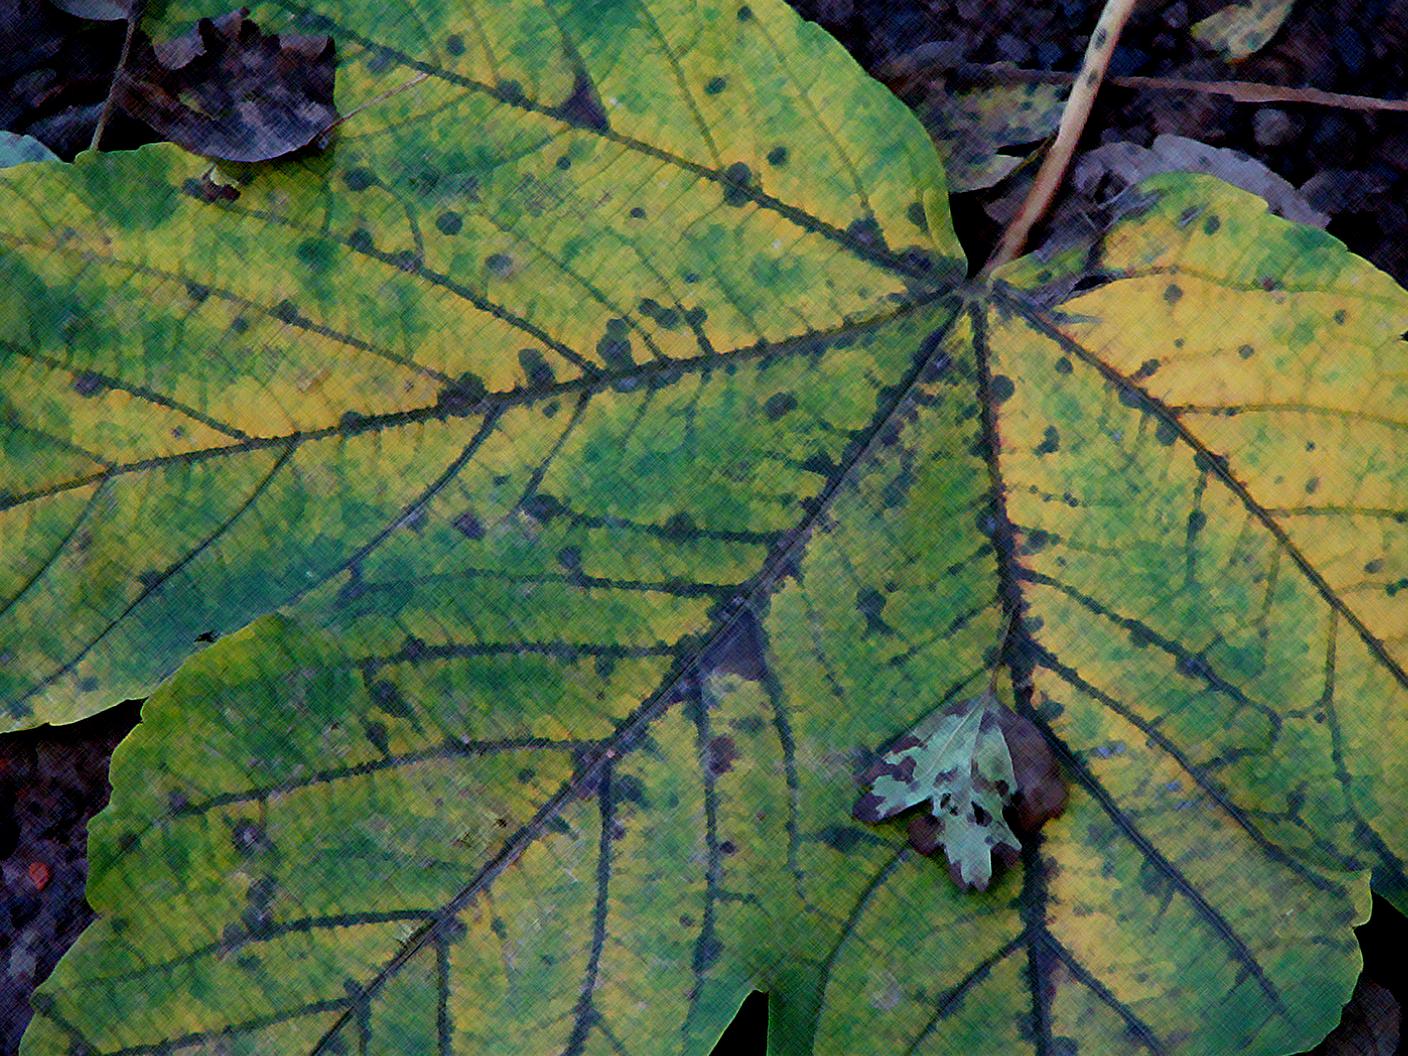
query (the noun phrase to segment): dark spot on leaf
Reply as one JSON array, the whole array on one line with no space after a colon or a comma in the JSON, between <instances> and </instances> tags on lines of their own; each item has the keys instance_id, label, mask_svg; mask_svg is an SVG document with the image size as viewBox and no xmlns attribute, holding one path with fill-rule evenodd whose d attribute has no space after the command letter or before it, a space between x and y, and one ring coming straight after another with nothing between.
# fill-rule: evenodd
<instances>
[{"instance_id":1,"label":"dark spot on leaf","mask_svg":"<svg viewBox=\"0 0 1408 1056\"><path fill-rule=\"evenodd\" d=\"M445 48L448 54L455 56L459 56L465 53L466 47L463 38L457 34L450 34L445 41Z\"/></svg>"},{"instance_id":2,"label":"dark spot on leaf","mask_svg":"<svg viewBox=\"0 0 1408 1056\"><path fill-rule=\"evenodd\" d=\"M769 419L775 421L794 410L798 405L797 397L793 393L787 392L779 392L769 397L764 405L764 412Z\"/></svg>"},{"instance_id":3,"label":"dark spot on leaf","mask_svg":"<svg viewBox=\"0 0 1408 1056\"><path fill-rule=\"evenodd\" d=\"M816 836L821 842L842 853L848 853L870 834L854 827L841 825L831 825L819 831Z\"/></svg>"},{"instance_id":4,"label":"dark spot on leaf","mask_svg":"<svg viewBox=\"0 0 1408 1056\"><path fill-rule=\"evenodd\" d=\"M556 379L551 368L542 353L538 349L529 348L521 350L518 354L520 364L530 385L537 387L546 387L555 383Z\"/></svg>"},{"instance_id":5,"label":"dark spot on leaf","mask_svg":"<svg viewBox=\"0 0 1408 1056\"><path fill-rule=\"evenodd\" d=\"M1215 234L1221 228L1221 221L1216 215L1210 215L1205 220L1203 226L1203 231L1210 236Z\"/></svg>"},{"instance_id":6,"label":"dark spot on leaf","mask_svg":"<svg viewBox=\"0 0 1408 1056\"><path fill-rule=\"evenodd\" d=\"M858 591L856 604L859 611L865 619L868 633L888 635L896 633L881 617L886 604L885 596L872 588L865 588Z\"/></svg>"},{"instance_id":7,"label":"dark spot on leaf","mask_svg":"<svg viewBox=\"0 0 1408 1056\"><path fill-rule=\"evenodd\" d=\"M524 512L536 520L546 523L565 511L563 504L554 496L542 493L534 493L524 500L521 507Z\"/></svg>"},{"instance_id":8,"label":"dark spot on leaf","mask_svg":"<svg viewBox=\"0 0 1408 1056\"><path fill-rule=\"evenodd\" d=\"M1372 559L1364 565L1364 572L1371 574L1375 574L1384 570L1384 559Z\"/></svg>"},{"instance_id":9,"label":"dark spot on leaf","mask_svg":"<svg viewBox=\"0 0 1408 1056\"><path fill-rule=\"evenodd\" d=\"M673 330L679 326L681 321L681 314L677 308L664 306L652 298L647 297L640 300L639 307L641 313L665 329Z\"/></svg>"},{"instance_id":10,"label":"dark spot on leaf","mask_svg":"<svg viewBox=\"0 0 1408 1056\"><path fill-rule=\"evenodd\" d=\"M717 95L723 92L727 86L727 78L721 76L717 76L710 79L705 86L705 93L709 95Z\"/></svg>"},{"instance_id":11,"label":"dark spot on leaf","mask_svg":"<svg viewBox=\"0 0 1408 1056\"><path fill-rule=\"evenodd\" d=\"M723 950L723 943L711 933L700 937L695 946L692 961L693 970L698 974L704 974L717 961Z\"/></svg>"},{"instance_id":12,"label":"dark spot on leaf","mask_svg":"<svg viewBox=\"0 0 1408 1056\"><path fill-rule=\"evenodd\" d=\"M384 680L380 680L371 684L368 688L374 706L385 713L396 717L405 718L409 717L414 713L394 683Z\"/></svg>"},{"instance_id":13,"label":"dark spot on leaf","mask_svg":"<svg viewBox=\"0 0 1408 1056\"><path fill-rule=\"evenodd\" d=\"M1155 430L1156 441L1165 446L1171 446L1178 440L1180 435L1176 426L1167 419L1159 418Z\"/></svg>"},{"instance_id":14,"label":"dark spot on leaf","mask_svg":"<svg viewBox=\"0 0 1408 1056\"><path fill-rule=\"evenodd\" d=\"M355 167L346 171L344 175L344 181L349 190L356 192L364 191L376 183L376 177L370 170L364 167Z\"/></svg>"},{"instance_id":15,"label":"dark spot on leaf","mask_svg":"<svg viewBox=\"0 0 1408 1056\"><path fill-rule=\"evenodd\" d=\"M854 221L847 227L846 232L849 237L857 243L863 246L873 248L882 248L884 244L883 233L877 221L872 217L864 217Z\"/></svg>"},{"instance_id":16,"label":"dark spot on leaf","mask_svg":"<svg viewBox=\"0 0 1408 1056\"><path fill-rule=\"evenodd\" d=\"M253 821L242 819L234 823L231 830L231 842L235 851L243 856L249 856L269 848L263 827Z\"/></svg>"},{"instance_id":17,"label":"dark spot on leaf","mask_svg":"<svg viewBox=\"0 0 1408 1056\"><path fill-rule=\"evenodd\" d=\"M580 573L582 568L582 554L580 548L575 546L568 546L559 550L557 554L557 562L564 568L570 571Z\"/></svg>"},{"instance_id":18,"label":"dark spot on leaf","mask_svg":"<svg viewBox=\"0 0 1408 1056\"><path fill-rule=\"evenodd\" d=\"M443 413L450 416L462 416L472 412L487 395L487 388L483 380L473 373L464 373L456 380L442 387L437 396L437 408Z\"/></svg>"},{"instance_id":19,"label":"dark spot on leaf","mask_svg":"<svg viewBox=\"0 0 1408 1056\"><path fill-rule=\"evenodd\" d=\"M736 853L737 847L731 840L722 840L719 845L719 850L721 854L727 856Z\"/></svg>"},{"instance_id":20,"label":"dark spot on leaf","mask_svg":"<svg viewBox=\"0 0 1408 1056\"><path fill-rule=\"evenodd\" d=\"M753 18L753 13L751 7L744 5L739 8L737 12L737 18L739 22L747 22Z\"/></svg>"},{"instance_id":21,"label":"dark spot on leaf","mask_svg":"<svg viewBox=\"0 0 1408 1056\"><path fill-rule=\"evenodd\" d=\"M362 431L367 427L367 420L362 414L353 410L347 410L339 417L339 429L344 433L350 434Z\"/></svg>"},{"instance_id":22,"label":"dark spot on leaf","mask_svg":"<svg viewBox=\"0 0 1408 1056\"><path fill-rule=\"evenodd\" d=\"M287 324L294 325L307 321L301 315L292 301L284 299L273 308L270 314L276 319Z\"/></svg>"},{"instance_id":23,"label":"dark spot on leaf","mask_svg":"<svg viewBox=\"0 0 1408 1056\"><path fill-rule=\"evenodd\" d=\"M90 397L104 390L107 386L101 376L93 373L84 372L76 375L72 385L75 392L84 397Z\"/></svg>"},{"instance_id":24,"label":"dark spot on leaf","mask_svg":"<svg viewBox=\"0 0 1408 1056\"><path fill-rule=\"evenodd\" d=\"M347 237L347 245L355 251L365 253L372 252L375 248L374 240L370 231L365 228L357 228Z\"/></svg>"},{"instance_id":25,"label":"dark spot on leaf","mask_svg":"<svg viewBox=\"0 0 1408 1056\"><path fill-rule=\"evenodd\" d=\"M463 223L461 214L455 211L445 211L438 216L435 223L438 230L443 234L450 236L456 235L461 231Z\"/></svg>"},{"instance_id":26,"label":"dark spot on leaf","mask_svg":"<svg viewBox=\"0 0 1408 1056\"><path fill-rule=\"evenodd\" d=\"M187 294L191 300L197 303L202 303L209 298L211 291L209 287L203 284L191 281L187 281L186 286Z\"/></svg>"},{"instance_id":27,"label":"dark spot on leaf","mask_svg":"<svg viewBox=\"0 0 1408 1056\"><path fill-rule=\"evenodd\" d=\"M1170 304L1178 302L1183 296L1183 291L1177 284L1169 284L1166 288L1163 295L1165 301Z\"/></svg>"},{"instance_id":28,"label":"dark spot on leaf","mask_svg":"<svg viewBox=\"0 0 1408 1056\"><path fill-rule=\"evenodd\" d=\"M572 124L601 131L609 130L609 120L600 100L595 87L584 70L578 69L572 93L556 110L557 115Z\"/></svg>"},{"instance_id":29,"label":"dark spot on leaf","mask_svg":"<svg viewBox=\"0 0 1408 1056\"><path fill-rule=\"evenodd\" d=\"M613 800L618 803L629 803L647 809L649 805L644 785L638 777L628 774L614 775L610 786Z\"/></svg>"},{"instance_id":30,"label":"dark spot on leaf","mask_svg":"<svg viewBox=\"0 0 1408 1056\"><path fill-rule=\"evenodd\" d=\"M1060 446L1060 439L1058 430L1053 426L1048 426L1045 430L1042 442L1034 449L1034 453L1041 456L1057 452Z\"/></svg>"},{"instance_id":31,"label":"dark spot on leaf","mask_svg":"<svg viewBox=\"0 0 1408 1056\"><path fill-rule=\"evenodd\" d=\"M628 325L624 319L614 318L607 321L605 333L596 346L596 350L605 365L610 369L624 371L636 366L632 354L632 346L628 336Z\"/></svg>"},{"instance_id":32,"label":"dark spot on leaf","mask_svg":"<svg viewBox=\"0 0 1408 1056\"><path fill-rule=\"evenodd\" d=\"M727 166L722 175L724 190L724 201L730 206L743 206L751 200L753 174L748 165L742 162L736 162Z\"/></svg>"},{"instance_id":33,"label":"dark spot on leaf","mask_svg":"<svg viewBox=\"0 0 1408 1056\"><path fill-rule=\"evenodd\" d=\"M389 744L387 727L382 723L377 721L370 721L364 725L364 734L366 738L376 749L384 754L389 754Z\"/></svg>"},{"instance_id":34,"label":"dark spot on leaf","mask_svg":"<svg viewBox=\"0 0 1408 1056\"><path fill-rule=\"evenodd\" d=\"M1197 655L1186 655L1178 658L1175 667L1178 672L1187 676L1201 679L1206 681L1212 679L1213 675L1211 667L1205 658Z\"/></svg>"},{"instance_id":35,"label":"dark spot on leaf","mask_svg":"<svg viewBox=\"0 0 1408 1056\"><path fill-rule=\"evenodd\" d=\"M787 147L783 145L779 145L772 148L765 157L770 165L777 167L783 166L787 164L789 160L789 151Z\"/></svg>"},{"instance_id":36,"label":"dark spot on leaf","mask_svg":"<svg viewBox=\"0 0 1408 1056\"><path fill-rule=\"evenodd\" d=\"M234 201L240 197L240 192L236 187L224 184L217 183L208 176L200 178L187 178L182 185L182 192L188 196L207 203L213 203L219 201Z\"/></svg>"},{"instance_id":37,"label":"dark spot on leaf","mask_svg":"<svg viewBox=\"0 0 1408 1056\"><path fill-rule=\"evenodd\" d=\"M990 389L992 398L998 404L1004 403L1015 394L1015 386L1012 379L1005 375L999 374L992 377Z\"/></svg>"},{"instance_id":38,"label":"dark spot on leaf","mask_svg":"<svg viewBox=\"0 0 1408 1056\"><path fill-rule=\"evenodd\" d=\"M1051 533L1042 529L1034 529L1024 534L1022 549L1024 553L1033 553L1041 551L1051 544L1057 538Z\"/></svg>"},{"instance_id":39,"label":"dark spot on leaf","mask_svg":"<svg viewBox=\"0 0 1408 1056\"><path fill-rule=\"evenodd\" d=\"M1065 375L1071 374L1073 369L1071 361L1067 357L1062 356L1055 362L1055 369L1057 373Z\"/></svg>"},{"instance_id":40,"label":"dark spot on leaf","mask_svg":"<svg viewBox=\"0 0 1408 1056\"><path fill-rule=\"evenodd\" d=\"M725 773L731 770L734 762L738 759L739 755L736 744L729 735L720 735L715 737L708 743L706 755L706 766L711 773L717 776Z\"/></svg>"},{"instance_id":41,"label":"dark spot on leaf","mask_svg":"<svg viewBox=\"0 0 1408 1056\"><path fill-rule=\"evenodd\" d=\"M751 609L742 609L734 619L731 627L723 636L715 640L700 657L698 667L701 672L730 674L752 682L760 682L766 677L767 671L761 629Z\"/></svg>"},{"instance_id":42,"label":"dark spot on leaf","mask_svg":"<svg viewBox=\"0 0 1408 1056\"><path fill-rule=\"evenodd\" d=\"M1318 477L1311 477L1306 482L1304 487L1307 494L1312 494L1318 489L1320 481L1319 481Z\"/></svg>"}]
</instances>

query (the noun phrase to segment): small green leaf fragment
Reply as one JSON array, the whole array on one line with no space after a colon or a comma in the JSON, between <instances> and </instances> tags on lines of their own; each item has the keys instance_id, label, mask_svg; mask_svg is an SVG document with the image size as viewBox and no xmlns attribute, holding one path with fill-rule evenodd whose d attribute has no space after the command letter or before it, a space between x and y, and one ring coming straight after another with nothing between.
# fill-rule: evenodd
<instances>
[{"instance_id":1,"label":"small green leaf fragment","mask_svg":"<svg viewBox=\"0 0 1408 1056\"><path fill-rule=\"evenodd\" d=\"M926 801L933 824L926 826L923 850L943 847L956 882L962 887L985 891L992 876L992 856L1010 857L1020 852L1020 842L1003 818L1003 811L1018 791L1013 762L1000 719L1003 707L992 691L934 711L889 746L869 776L870 790L855 804L854 815L862 821L879 822Z\"/></svg>"},{"instance_id":2,"label":"small green leaf fragment","mask_svg":"<svg viewBox=\"0 0 1408 1056\"><path fill-rule=\"evenodd\" d=\"M1237 0L1198 22L1192 28L1192 36L1202 44L1221 53L1231 61L1241 61L1260 51L1276 35L1292 9L1295 0Z\"/></svg>"}]
</instances>

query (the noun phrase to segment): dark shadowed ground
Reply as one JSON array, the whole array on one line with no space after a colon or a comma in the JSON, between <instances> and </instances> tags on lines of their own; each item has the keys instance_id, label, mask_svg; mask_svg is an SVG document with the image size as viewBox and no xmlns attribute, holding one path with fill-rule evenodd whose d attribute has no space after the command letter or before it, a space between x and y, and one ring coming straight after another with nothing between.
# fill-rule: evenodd
<instances>
[{"instance_id":1,"label":"dark shadowed ground","mask_svg":"<svg viewBox=\"0 0 1408 1056\"><path fill-rule=\"evenodd\" d=\"M1204 95L1109 88L1100 96L1085 145L1119 141L1148 145L1158 133L1174 133L1247 152L1298 187L1313 207L1331 216L1330 231L1403 283L1408 283L1408 114L1367 114L1296 105L1252 106ZM137 705L129 703L83 723L0 738L0 1054L13 1053L28 1017L27 997L92 917L83 899L86 821L108 800L107 762L113 747L137 720ZM1258 81L1393 98L1408 97L1408 0L1300 0L1286 26L1265 50L1236 67L1209 57L1188 36L1188 26L1226 0L1145 0L1115 56L1112 73ZM1099 0L792 0L800 12L825 24L868 69L879 70L905 56L953 64L1011 63L1026 69L1076 70ZM66 158L88 144L121 41L121 25L82 22L51 10L43 0L0 0L0 128L34 135ZM1361 930L1367 975L1405 998L1399 965L1408 950L1408 923L1378 899L1372 921ZM982 262L1000 233L999 221L1012 186L956 196L954 217L973 261ZM755 994L717 1052L762 1054L766 1002ZM104 143L131 147L151 137L139 125L119 119Z\"/></svg>"}]
</instances>

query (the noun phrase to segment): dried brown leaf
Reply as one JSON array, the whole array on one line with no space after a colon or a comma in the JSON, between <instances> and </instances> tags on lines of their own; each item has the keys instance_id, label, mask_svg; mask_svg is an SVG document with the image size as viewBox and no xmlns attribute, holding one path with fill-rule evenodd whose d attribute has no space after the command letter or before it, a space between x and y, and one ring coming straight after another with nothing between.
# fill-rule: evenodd
<instances>
[{"instance_id":1,"label":"dried brown leaf","mask_svg":"<svg viewBox=\"0 0 1408 1056\"><path fill-rule=\"evenodd\" d=\"M187 35L154 44L142 36L134 45L132 57L117 89L117 104L167 139L205 157L238 162L268 161L297 151L317 142L339 119L333 101L336 56L334 43L328 36L264 34L242 8L214 19L201 19Z\"/></svg>"}]
</instances>

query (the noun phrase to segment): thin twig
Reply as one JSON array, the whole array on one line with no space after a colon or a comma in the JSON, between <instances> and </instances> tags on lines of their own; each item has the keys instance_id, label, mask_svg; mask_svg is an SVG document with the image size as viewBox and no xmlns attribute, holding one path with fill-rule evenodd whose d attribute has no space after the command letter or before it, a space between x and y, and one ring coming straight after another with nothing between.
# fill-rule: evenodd
<instances>
[{"instance_id":1,"label":"thin twig","mask_svg":"<svg viewBox=\"0 0 1408 1056\"><path fill-rule=\"evenodd\" d=\"M114 108L116 98L121 80L124 75L138 24L142 17L145 6L145 0L130 0L124 40L111 85L94 130L89 149L95 151L99 149L101 140Z\"/></svg>"},{"instance_id":2,"label":"thin twig","mask_svg":"<svg viewBox=\"0 0 1408 1056\"><path fill-rule=\"evenodd\" d=\"M1205 81L1168 77L1130 75L1106 77L1105 83L1115 87L1133 89L1179 91L1225 96L1235 102L1254 104L1277 103L1299 104L1371 112L1408 112L1408 99L1388 99L1327 91L1311 87L1298 87L1239 81ZM963 64L950 71L957 80L978 85L995 80L1026 83L1072 84L1078 75L1068 72L1024 69L1003 64Z\"/></svg>"},{"instance_id":3,"label":"thin twig","mask_svg":"<svg viewBox=\"0 0 1408 1056\"><path fill-rule=\"evenodd\" d=\"M350 111L331 123L326 131L336 128L369 108L404 92L427 80L431 75L427 72L422 71L401 84L392 87L358 105Z\"/></svg>"},{"instance_id":4,"label":"thin twig","mask_svg":"<svg viewBox=\"0 0 1408 1056\"><path fill-rule=\"evenodd\" d=\"M1015 258L1021 253L1033 228L1045 214L1055 197L1085 127L1117 41L1138 0L1107 0L1087 49L1081 69L1065 107L1055 142L1044 160L1029 194L985 268L988 273Z\"/></svg>"}]
</instances>

